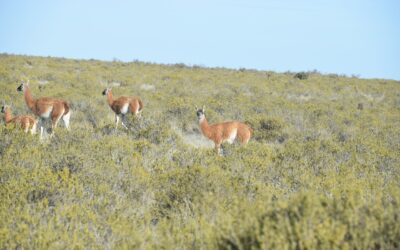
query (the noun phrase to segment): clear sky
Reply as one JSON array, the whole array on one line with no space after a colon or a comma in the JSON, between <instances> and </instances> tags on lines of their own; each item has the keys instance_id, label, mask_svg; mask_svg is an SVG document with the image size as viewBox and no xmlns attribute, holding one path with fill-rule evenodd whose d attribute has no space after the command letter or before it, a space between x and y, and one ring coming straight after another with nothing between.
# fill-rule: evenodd
<instances>
[{"instance_id":1,"label":"clear sky","mask_svg":"<svg viewBox=\"0 0 400 250\"><path fill-rule=\"evenodd\" d=\"M400 80L400 0L204 0L146 0L142 1L104 0L0 0L0 52L18 54L109 60L116 58L123 61L136 60L159 63L180 63L212 67L247 68L278 71L299 71L316 69L323 73L355 74L365 78L386 78Z\"/></svg>"}]
</instances>

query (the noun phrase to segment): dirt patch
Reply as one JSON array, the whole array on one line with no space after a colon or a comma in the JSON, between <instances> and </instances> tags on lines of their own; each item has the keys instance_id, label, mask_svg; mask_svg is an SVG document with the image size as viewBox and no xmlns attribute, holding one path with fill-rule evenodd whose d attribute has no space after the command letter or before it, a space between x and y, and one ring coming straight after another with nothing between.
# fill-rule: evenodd
<instances>
[{"instance_id":1,"label":"dirt patch","mask_svg":"<svg viewBox=\"0 0 400 250\"><path fill-rule=\"evenodd\" d=\"M212 148L214 144L213 143L211 140L206 139L203 135L197 134L182 134L181 136L185 143L194 147L199 148Z\"/></svg>"},{"instance_id":2,"label":"dirt patch","mask_svg":"<svg viewBox=\"0 0 400 250\"><path fill-rule=\"evenodd\" d=\"M287 95L287 99L291 100L302 101L308 101L314 98L309 94L307 93L303 94L289 94Z\"/></svg>"},{"instance_id":3,"label":"dirt patch","mask_svg":"<svg viewBox=\"0 0 400 250\"><path fill-rule=\"evenodd\" d=\"M196 148L210 148L214 147L214 145L212 141L205 138L202 134L198 133L186 133L184 132L174 124L171 124L171 127L177 135L181 137L185 144L190 145Z\"/></svg>"},{"instance_id":4,"label":"dirt patch","mask_svg":"<svg viewBox=\"0 0 400 250\"><path fill-rule=\"evenodd\" d=\"M140 87L140 89L148 91L152 91L155 90L155 86L150 84L142 84Z\"/></svg>"}]
</instances>

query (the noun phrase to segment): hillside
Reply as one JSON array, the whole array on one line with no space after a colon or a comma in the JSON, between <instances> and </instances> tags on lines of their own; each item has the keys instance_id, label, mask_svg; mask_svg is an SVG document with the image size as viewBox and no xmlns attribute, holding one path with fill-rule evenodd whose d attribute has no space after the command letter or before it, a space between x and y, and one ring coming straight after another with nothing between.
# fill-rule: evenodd
<instances>
[{"instance_id":1,"label":"hillside","mask_svg":"<svg viewBox=\"0 0 400 250\"><path fill-rule=\"evenodd\" d=\"M369 80L335 75L322 75L317 72L304 74L284 73L216 68L188 67L184 65L163 65L135 62L131 63L4 55L0 56L0 99L11 105L14 115L31 113L24 102L22 94L16 91L21 81L29 78L33 95L59 97L70 101L72 109L71 130L66 132L61 121L54 137L39 141L38 137L4 126L3 115L0 127L0 249L116 248L175 249L247 249L251 248L274 249L324 249L328 248L393 249L400 247L400 85L398 81L374 79ZM195 111L196 106L206 105L206 116L210 123L228 120L242 120L253 127L254 137L247 146L224 145L224 156L217 156L213 150L213 144L200 134ZM139 95L145 103L141 120L129 119L129 130L114 129L114 116L101 92L108 86L113 87L114 95Z\"/></svg>"}]
</instances>

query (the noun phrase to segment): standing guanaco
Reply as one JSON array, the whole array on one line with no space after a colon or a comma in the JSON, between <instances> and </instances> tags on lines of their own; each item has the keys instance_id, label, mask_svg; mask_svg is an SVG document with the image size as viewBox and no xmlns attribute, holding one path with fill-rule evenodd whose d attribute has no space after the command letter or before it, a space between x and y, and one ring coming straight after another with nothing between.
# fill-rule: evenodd
<instances>
[{"instance_id":1,"label":"standing guanaco","mask_svg":"<svg viewBox=\"0 0 400 250\"><path fill-rule=\"evenodd\" d=\"M57 126L60 119L62 118L64 122L66 128L69 129L69 125L71 112L69 105L66 101L49 97L43 97L35 99L32 96L29 86L29 80L27 83L23 82L17 89L17 91L23 92L25 101L27 105L32 111L34 114L40 118L40 126L41 132L40 137L43 138L43 128L44 130L43 124L46 119L51 119L52 123L52 134L54 134L54 130Z\"/></svg>"},{"instance_id":2,"label":"standing guanaco","mask_svg":"<svg viewBox=\"0 0 400 250\"><path fill-rule=\"evenodd\" d=\"M205 116L205 106L201 109L196 108L196 112L200 127L203 135L214 142L216 153L220 154L221 143L227 142L231 144L235 141L236 138L239 138L241 144L246 145L250 139L252 134L252 129L247 125L243 123L236 121L231 121L213 124L209 125L207 120Z\"/></svg>"},{"instance_id":3,"label":"standing guanaco","mask_svg":"<svg viewBox=\"0 0 400 250\"><path fill-rule=\"evenodd\" d=\"M22 115L14 117L12 116L11 107L7 105L3 105L0 112L4 113L4 120L6 124L13 124L18 127L21 127L25 132L26 134L29 130L31 134L35 134L36 133L37 125L37 121L34 117L27 115Z\"/></svg>"},{"instance_id":4,"label":"standing guanaco","mask_svg":"<svg viewBox=\"0 0 400 250\"><path fill-rule=\"evenodd\" d=\"M111 88L106 88L102 93L102 94L107 96L107 101L111 109L114 111L115 115L115 128L119 127L118 126L119 121L120 117L118 116L121 116L121 123L123 127L127 129L127 127L124 123L125 117L128 113L133 113L136 117L140 118L141 117L141 113L143 109L143 103L139 97L130 97L122 96L116 99L113 99L113 96Z\"/></svg>"}]
</instances>

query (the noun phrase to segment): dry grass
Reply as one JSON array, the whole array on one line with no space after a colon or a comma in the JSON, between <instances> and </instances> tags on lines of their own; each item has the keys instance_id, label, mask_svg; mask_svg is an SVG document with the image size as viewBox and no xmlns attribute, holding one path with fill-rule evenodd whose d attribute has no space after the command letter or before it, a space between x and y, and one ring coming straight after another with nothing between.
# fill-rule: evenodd
<instances>
[{"instance_id":1,"label":"dry grass","mask_svg":"<svg viewBox=\"0 0 400 250\"><path fill-rule=\"evenodd\" d=\"M12 105L15 114L29 113L21 95L16 92L19 79L29 77L34 96L54 96L70 100L73 111L70 132L60 127L54 137L40 142L37 137L0 125L0 246L5 249L26 248L43 249L82 248L207 249L337 249L397 249L400 241L400 163L400 82L379 79L365 80L334 75L323 76L315 72L307 73L307 79L296 79L292 73L279 74L272 72L220 69L153 64L70 60L58 58L12 56L2 54L0 58L0 99ZM253 140L244 148L234 145L224 145L225 157L215 155L212 144L200 135L193 107L207 105L207 118L214 122L237 119L251 124L255 132ZM139 95L145 103L142 120L129 119L130 130L113 129L113 114L100 91L111 84L115 95Z\"/></svg>"}]
</instances>

